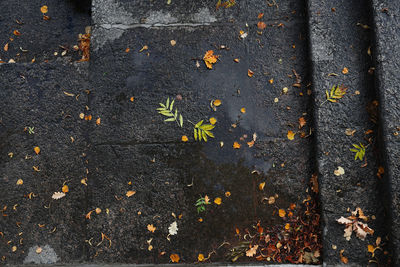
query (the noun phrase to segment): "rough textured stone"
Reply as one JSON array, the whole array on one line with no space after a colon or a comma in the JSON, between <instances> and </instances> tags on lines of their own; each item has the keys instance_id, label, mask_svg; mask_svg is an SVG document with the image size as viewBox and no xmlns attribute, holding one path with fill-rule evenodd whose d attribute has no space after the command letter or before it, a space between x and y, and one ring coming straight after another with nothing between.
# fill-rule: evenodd
<instances>
[{"instance_id":1,"label":"rough textured stone","mask_svg":"<svg viewBox=\"0 0 400 267\"><path fill-rule=\"evenodd\" d=\"M400 45L398 41L398 26L400 22L398 16L400 9L399 3L395 1L372 1L373 5L373 12L375 21L374 28L376 36L376 66L377 76L376 85L379 89L380 103L380 113L382 124L382 135L384 146L382 150L386 163L384 180L385 180L390 198L390 216L391 214L390 227L392 236L391 241L393 244L393 264L396 266L400 264L400 184L399 180L400 174L400 155L399 153L400 139L398 135L399 130L400 112L400 104L398 100L398 95L400 91L398 73L400 69Z\"/></svg>"},{"instance_id":2,"label":"rough textured stone","mask_svg":"<svg viewBox=\"0 0 400 267\"><path fill-rule=\"evenodd\" d=\"M12 242L0 247L0 253L10 263L21 263L28 253L28 249L36 245L42 246L50 245L63 263L83 259L85 231L83 212L86 208L86 188L80 182L86 174L83 154L86 148L86 121L80 119L78 114L84 110L87 100L84 90L87 86L87 64L73 64L60 62L53 63L21 65L17 64L7 64L0 66L0 79L2 86L0 97L2 101L0 120L0 147L1 193L0 204L3 210L0 225L3 243ZM68 185L70 190L65 197L59 200L52 200L52 194L61 190L64 183ZM65 95L63 91L81 96L77 98ZM33 151L36 145L42 150L38 155ZM34 127L34 133L29 134L28 127ZM18 179L24 180L22 185L16 185ZM18 249L13 253L10 248L15 245ZM40 170L35 172L34 166ZM75 138L73 143L71 137Z\"/></svg>"},{"instance_id":3,"label":"rough textured stone","mask_svg":"<svg viewBox=\"0 0 400 267\"><path fill-rule=\"evenodd\" d=\"M372 40L371 32L356 24L370 25L370 16L367 5L362 1L354 1L342 2L338 5L329 1L308 1L309 19L310 47L312 61L313 85L315 95L314 114L316 133L316 158L318 165L323 223L324 264L331 265L340 264L339 252L344 248L344 256L348 257L350 263L362 266L367 265L370 255L367 251L367 244L374 244L377 236L385 237L387 233L385 223L385 212L383 202L384 196L379 192L382 185L376 175L379 163L379 159L375 152L377 141L377 127L370 119L377 119L377 110L372 108L371 102L376 99L373 83L373 77L367 73L373 63L367 52ZM342 216L346 217L350 215L347 209L354 210L359 206L367 216L375 215L376 219L368 222L369 226L375 230L375 234L362 241L354 236L347 242L343 236L344 227L335 221ZM332 86L342 84L348 88L346 95L336 103L326 102L326 90L330 91ZM367 146L366 158L367 166L361 166L364 162L354 161L354 153L349 150L353 144L363 143L368 144L368 139L373 142ZM334 175L334 171L339 166L343 167L345 174L341 176ZM355 133L351 137L344 134L347 128L354 129ZM341 73L344 67L348 67L348 74ZM364 134L369 129L373 130L373 134ZM332 249L333 245L337 246L337 250ZM333 77L331 73L338 74Z\"/></svg>"}]
</instances>

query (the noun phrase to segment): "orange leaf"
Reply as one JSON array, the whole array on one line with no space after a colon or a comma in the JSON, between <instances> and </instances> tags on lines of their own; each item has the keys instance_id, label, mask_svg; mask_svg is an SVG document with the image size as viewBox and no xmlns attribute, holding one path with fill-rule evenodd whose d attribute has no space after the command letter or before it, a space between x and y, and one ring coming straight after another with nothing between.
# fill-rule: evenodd
<instances>
[{"instance_id":1,"label":"orange leaf","mask_svg":"<svg viewBox=\"0 0 400 267\"><path fill-rule=\"evenodd\" d=\"M225 196L228 197L232 196L231 195L231 192L227 191L226 193L225 191Z\"/></svg>"},{"instance_id":2,"label":"orange leaf","mask_svg":"<svg viewBox=\"0 0 400 267\"><path fill-rule=\"evenodd\" d=\"M287 138L290 140L293 140L295 135L295 133L293 131L289 130L287 134Z\"/></svg>"},{"instance_id":3,"label":"orange leaf","mask_svg":"<svg viewBox=\"0 0 400 267\"><path fill-rule=\"evenodd\" d=\"M188 137L185 135L184 136L183 135L181 139L183 142L187 142L188 141Z\"/></svg>"},{"instance_id":4,"label":"orange leaf","mask_svg":"<svg viewBox=\"0 0 400 267\"><path fill-rule=\"evenodd\" d=\"M259 13L258 15L258 19L259 19L263 18L264 14L265 13Z\"/></svg>"},{"instance_id":5,"label":"orange leaf","mask_svg":"<svg viewBox=\"0 0 400 267\"><path fill-rule=\"evenodd\" d=\"M198 261L202 262L202 260L203 262L205 258L203 254L199 253L201 254L198 254Z\"/></svg>"},{"instance_id":6,"label":"orange leaf","mask_svg":"<svg viewBox=\"0 0 400 267\"><path fill-rule=\"evenodd\" d=\"M213 117L209 119L210 123L213 125L215 125L217 121L216 118Z\"/></svg>"},{"instance_id":7,"label":"orange leaf","mask_svg":"<svg viewBox=\"0 0 400 267\"><path fill-rule=\"evenodd\" d=\"M220 205L222 203L222 199L220 197L216 197L218 198L215 198L214 202L215 204Z\"/></svg>"},{"instance_id":8,"label":"orange leaf","mask_svg":"<svg viewBox=\"0 0 400 267\"><path fill-rule=\"evenodd\" d=\"M247 141L247 145L250 147L253 147L255 142L253 139L252 141L248 142Z\"/></svg>"},{"instance_id":9,"label":"orange leaf","mask_svg":"<svg viewBox=\"0 0 400 267\"><path fill-rule=\"evenodd\" d=\"M259 184L259 190L263 190L265 186L265 182L263 182Z\"/></svg>"},{"instance_id":10,"label":"orange leaf","mask_svg":"<svg viewBox=\"0 0 400 267\"><path fill-rule=\"evenodd\" d=\"M233 147L233 148L238 149L242 146L237 142L234 142Z\"/></svg>"},{"instance_id":11,"label":"orange leaf","mask_svg":"<svg viewBox=\"0 0 400 267\"><path fill-rule=\"evenodd\" d=\"M13 34L17 36L21 35L21 34L18 30L14 30L13 33Z\"/></svg>"},{"instance_id":12,"label":"orange leaf","mask_svg":"<svg viewBox=\"0 0 400 267\"><path fill-rule=\"evenodd\" d=\"M290 224L288 223L286 223L285 228L285 230L289 230L290 228Z\"/></svg>"},{"instance_id":13,"label":"orange leaf","mask_svg":"<svg viewBox=\"0 0 400 267\"><path fill-rule=\"evenodd\" d=\"M41 150L40 149L37 145L35 148L34 146L34 152L37 154L39 154Z\"/></svg>"},{"instance_id":14,"label":"orange leaf","mask_svg":"<svg viewBox=\"0 0 400 267\"><path fill-rule=\"evenodd\" d=\"M258 29L262 30L266 28L267 26L265 23L260 21L260 23L259 21L257 25Z\"/></svg>"},{"instance_id":15,"label":"orange leaf","mask_svg":"<svg viewBox=\"0 0 400 267\"><path fill-rule=\"evenodd\" d=\"M279 209L279 217L285 217L286 213L287 212L283 209Z\"/></svg>"},{"instance_id":16,"label":"orange leaf","mask_svg":"<svg viewBox=\"0 0 400 267\"><path fill-rule=\"evenodd\" d=\"M252 257L256 254L258 246L259 245L254 245L254 246L250 248L250 249L246 251L246 256L251 257Z\"/></svg>"},{"instance_id":17,"label":"orange leaf","mask_svg":"<svg viewBox=\"0 0 400 267\"><path fill-rule=\"evenodd\" d=\"M45 5L40 8L40 9L43 14L47 13L48 11L48 7Z\"/></svg>"},{"instance_id":18,"label":"orange leaf","mask_svg":"<svg viewBox=\"0 0 400 267\"><path fill-rule=\"evenodd\" d=\"M240 62L239 58L235 58L234 61L234 62L239 63Z\"/></svg>"},{"instance_id":19,"label":"orange leaf","mask_svg":"<svg viewBox=\"0 0 400 267\"><path fill-rule=\"evenodd\" d=\"M347 74L349 72L347 67L344 67L342 71L343 74Z\"/></svg>"},{"instance_id":20,"label":"orange leaf","mask_svg":"<svg viewBox=\"0 0 400 267\"><path fill-rule=\"evenodd\" d=\"M222 101L218 99L213 101L213 105L217 107L221 105L222 103Z\"/></svg>"},{"instance_id":21,"label":"orange leaf","mask_svg":"<svg viewBox=\"0 0 400 267\"><path fill-rule=\"evenodd\" d=\"M101 118L97 118L96 120L96 124L99 125L101 124Z\"/></svg>"},{"instance_id":22,"label":"orange leaf","mask_svg":"<svg viewBox=\"0 0 400 267\"><path fill-rule=\"evenodd\" d=\"M8 51L9 45L9 43L6 43L4 46L4 51Z\"/></svg>"},{"instance_id":23,"label":"orange leaf","mask_svg":"<svg viewBox=\"0 0 400 267\"><path fill-rule=\"evenodd\" d=\"M368 245L368 252L373 253L374 253L375 248L374 247L373 245Z\"/></svg>"},{"instance_id":24,"label":"orange leaf","mask_svg":"<svg viewBox=\"0 0 400 267\"><path fill-rule=\"evenodd\" d=\"M91 215L94 210L93 210L89 212L88 212L85 217L87 218L85 219L91 219Z\"/></svg>"},{"instance_id":25,"label":"orange leaf","mask_svg":"<svg viewBox=\"0 0 400 267\"><path fill-rule=\"evenodd\" d=\"M132 195L136 194L136 191L127 191L126 196L129 197L134 196Z\"/></svg>"},{"instance_id":26,"label":"orange leaf","mask_svg":"<svg viewBox=\"0 0 400 267\"><path fill-rule=\"evenodd\" d=\"M18 185L22 185L23 184L23 180L22 179L18 179L16 184Z\"/></svg>"},{"instance_id":27,"label":"orange leaf","mask_svg":"<svg viewBox=\"0 0 400 267\"><path fill-rule=\"evenodd\" d=\"M177 263L179 262L180 258L178 254L171 254L170 257L171 261Z\"/></svg>"},{"instance_id":28,"label":"orange leaf","mask_svg":"<svg viewBox=\"0 0 400 267\"><path fill-rule=\"evenodd\" d=\"M300 117L298 121L299 121L299 129L300 129L306 125L306 119L305 121L304 117Z\"/></svg>"},{"instance_id":29,"label":"orange leaf","mask_svg":"<svg viewBox=\"0 0 400 267\"><path fill-rule=\"evenodd\" d=\"M64 185L62 188L62 192L66 193L70 190L69 189L68 185Z\"/></svg>"},{"instance_id":30,"label":"orange leaf","mask_svg":"<svg viewBox=\"0 0 400 267\"><path fill-rule=\"evenodd\" d=\"M148 232L149 231L151 232L154 233L156 229L157 228L152 225L154 224L151 224L147 225Z\"/></svg>"},{"instance_id":31,"label":"orange leaf","mask_svg":"<svg viewBox=\"0 0 400 267\"><path fill-rule=\"evenodd\" d=\"M130 52L130 48L129 47L125 49L125 52L128 53Z\"/></svg>"},{"instance_id":32,"label":"orange leaf","mask_svg":"<svg viewBox=\"0 0 400 267\"><path fill-rule=\"evenodd\" d=\"M244 107L240 109L241 113L244 113L242 114L246 113L246 107L245 109Z\"/></svg>"},{"instance_id":33,"label":"orange leaf","mask_svg":"<svg viewBox=\"0 0 400 267\"><path fill-rule=\"evenodd\" d=\"M252 70L248 69L248 76L251 77L255 74L254 73Z\"/></svg>"},{"instance_id":34,"label":"orange leaf","mask_svg":"<svg viewBox=\"0 0 400 267\"><path fill-rule=\"evenodd\" d=\"M212 50L208 50L205 54L203 58L204 61L207 67L207 68L212 69L212 64L214 64L216 63L219 56L215 55L214 56L214 51Z\"/></svg>"},{"instance_id":35,"label":"orange leaf","mask_svg":"<svg viewBox=\"0 0 400 267\"><path fill-rule=\"evenodd\" d=\"M130 100L132 103L134 101L134 97L131 97Z\"/></svg>"}]
</instances>

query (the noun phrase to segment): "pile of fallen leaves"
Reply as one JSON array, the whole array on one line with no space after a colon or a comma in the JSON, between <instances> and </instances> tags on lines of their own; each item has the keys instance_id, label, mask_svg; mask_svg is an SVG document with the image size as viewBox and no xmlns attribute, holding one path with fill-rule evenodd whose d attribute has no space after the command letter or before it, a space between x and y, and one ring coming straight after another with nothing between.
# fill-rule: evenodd
<instances>
[{"instance_id":1,"label":"pile of fallen leaves","mask_svg":"<svg viewBox=\"0 0 400 267\"><path fill-rule=\"evenodd\" d=\"M321 235L319 227L320 218L315 201L309 198L304 201L303 207L298 211L296 215L288 218L285 225L269 226L262 226L262 222L257 223L251 230L246 229L242 235L237 228L236 232L239 237L239 241L237 245L231 249L228 255L231 260L235 261L244 256L252 257L259 261L267 261L279 263L298 263L317 264L321 262L320 258L322 251Z\"/></svg>"}]
</instances>

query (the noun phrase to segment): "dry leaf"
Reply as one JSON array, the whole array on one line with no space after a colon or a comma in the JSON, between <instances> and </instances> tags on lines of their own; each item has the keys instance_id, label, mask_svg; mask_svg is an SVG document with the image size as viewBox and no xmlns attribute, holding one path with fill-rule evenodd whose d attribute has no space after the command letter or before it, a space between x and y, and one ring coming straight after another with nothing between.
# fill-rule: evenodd
<instances>
[{"instance_id":1,"label":"dry leaf","mask_svg":"<svg viewBox=\"0 0 400 267\"><path fill-rule=\"evenodd\" d=\"M348 262L348 258L344 256L343 255L344 250L342 250L340 251L340 255L341 261L345 264L349 263Z\"/></svg>"},{"instance_id":2,"label":"dry leaf","mask_svg":"<svg viewBox=\"0 0 400 267\"><path fill-rule=\"evenodd\" d=\"M129 47L125 49L125 52L128 53L130 52L130 48Z\"/></svg>"},{"instance_id":3,"label":"dry leaf","mask_svg":"<svg viewBox=\"0 0 400 267\"><path fill-rule=\"evenodd\" d=\"M96 120L96 124L99 125L101 124L101 118L97 118Z\"/></svg>"},{"instance_id":4,"label":"dry leaf","mask_svg":"<svg viewBox=\"0 0 400 267\"><path fill-rule=\"evenodd\" d=\"M37 254L40 254L42 252L42 248L41 247L37 247L36 250L35 250Z\"/></svg>"},{"instance_id":5,"label":"dry leaf","mask_svg":"<svg viewBox=\"0 0 400 267\"><path fill-rule=\"evenodd\" d=\"M304 117L300 117L298 121L299 121L299 129L300 129L306 125L306 121Z\"/></svg>"},{"instance_id":6,"label":"dry leaf","mask_svg":"<svg viewBox=\"0 0 400 267\"><path fill-rule=\"evenodd\" d=\"M219 56L215 55L214 56L214 51L212 50L208 50L205 54L203 58L204 61L208 69L212 69L212 64L214 64L216 63Z\"/></svg>"},{"instance_id":7,"label":"dry leaf","mask_svg":"<svg viewBox=\"0 0 400 267\"><path fill-rule=\"evenodd\" d=\"M345 131L345 134L348 136L354 136L354 133L357 131L354 129L347 128Z\"/></svg>"},{"instance_id":8,"label":"dry leaf","mask_svg":"<svg viewBox=\"0 0 400 267\"><path fill-rule=\"evenodd\" d=\"M47 13L48 11L48 7L45 5L40 8L40 9L43 14Z\"/></svg>"},{"instance_id":9,"label":"dry leaf","mask_svg":"<svg viewBox=\"0 0 400 267\"><path fill-rule=\"evenodd\" d=\"M268 204L271 205L275 203L275 198L276 197L272 196L268 198Z\"/></svg>"},{"instance_id":10,"label":"dry leaf","mask_svg":"<svg viewBox=\"0 0 400 267\"><path fill-rule=\"evenodd\" d=\"M80 119L84 119L85 116L84 113L80 113L79 115Z\"/></svg>"},{"instance_id":11,"label":"dry leaf","mask_svg":"<svg viewBox=\"0 0 400 267\"><path fill-rule=\"evenodd\" d=\"M38 166L33 166L33 170L37 172L40 172L40 170Z\"/></svg>"},{"instance_id":12,"label":"dry leaf","mask_svg":"<svg viewBox=\"0 0 400 267\"><path fill-rule=\"evenodd\" d=\"M67 91L63 91L64 94L68 96L72 96L71 97L75 96L75 94L66 92Z\"/></svg>"},{"instance_id":13,"label":"dry leaf","mask_svg":"<svg viewBox=\"0 0 400 267\"><path fill-rule=\"evenodd\" d=\"M234 142L233 147L234 149L238 149L242 146L237 142Z\"/></svg>"},{"instance_id":14,"label":"dry leaf","mask_svg":"<svg viewBox=\"0 0 400 267\"><path fill-rule=\"evenodd\" d=\"M258 187L259 187L259 190L263 190L265 186L265 184L267 183L263 182L261 183L260 183Z\"/></svg>"},{"instance_id":15,"label":"dry leaf","mask_svg":"<svg viewBox=\"0 0 400 267\"><path fill-rule=\"evenodd\" d=\"M156 229L157 228L152 225L154 224L148 224L147 227L148 231L152 232L153 234L155 231Z\"/></svg>"},{"instance_id":16,"label":"dry leaf","mask_svg":"<svg viewBox=\"0 0 400 267\"><path fill-rule=\"evenodd\" d=\"M228 197L232 196L231 195L231 192L227 191L226 193L225 191L225 196Z\"/></svg>"},{"instance_id":17,"label":"dry leaf","mask_svg":"<svg viewBox=\"0 0 400 267\"><path fill-rule=\"evenodd\" d=\"M69 187L67 185L63 185L62 190L63 193L65 193L69 192Z\"/></svg>"},{"instance_id":18,"label":"dry leaf","mask_svg":"<svg viewBox=\"0 0 400 267\"><path fill-rule=\"evenodd\" d=\"M260 22L257 23L257 25L258 29L262 30L266 28L267 27L266 23L260 21Z\"/></svg>"},{"instance_id":19,"label":"dry leaf","mask_svg":"<svg viewBox=\"0 0 400 267\"><path fill-rule=\"evenodd\" d=\"M16 183L18 185L22 185L23 184L23 180L22 179L18 179Z\"/></svg>"},{"instance_id":20,"label":"dry leaf","mask_svg":"<svg viewBox=\"0 0 400 267\"><path fill-rule=\"evenodd\" d=\"M270 79L269 82L271 84L273 84L274 80L275 79Z\"/></svg>"},{"instance_id":21,"label":"dry leaf","mask_svg":"<svg viewBox=\"0 0 400 267\"><path fill-rule=\"evenodd\" d=\"M213 101L213 105L216 107L220 106L222 103L222 101L218 99L217 99Z\"/></svg>"},{"instance_id":22,"label":"dry leaf","mask_svg":"<svg viewBox=\"0 0 400 267\"><path fill-rule=\"evenodd\" d=\"M14 30L13 33L14 35L19 36L22 34L17 30Z\"/></svg>"},{"instance_id":23,"label":"dry leaf","mask_svg":"<svg viewBox=\"0 0 400 267\"><path fill-rule=\"evenodd\" d=\"M130 100L132 103L134 101L134 97L131 97Z\"/></svg>"},{"instance_id":24,"label":"dry leaf","mask_svg":"<svg viewBox=\"0 0 400 267\"><path fill-rule=\"evenodd\" d=\"M175 46L176 45L176 41L175 40L171 40L170 42L171 46Z\"/></svg>"},{"instance_id":25,"label":"dry leaf","mask_svg":"<svg viewBox=\"0 0 400 267\"><path fill-rule=\"evenodd\" d=\"M4 46L4 51L8 51L9 45L9 43L6 43Z\"/></svg>"},{"instance_id":26,"label":"dry leaf","mask_svg":"<svg viewBox=\"0 0 400 267\"><path fill-rule=\"evenodd\" d=\"M183 142L187 142L188 141L188 137L185 135L184 136L183 135L181 139Z\"/></svg>"},{"instance_id":27,"label":"dry leaf","mask_svg":"<svg viewBox=\"0 0 400 267\"><path fill-rule=\"evenodd\" d=\"M249 142L247 142L248 147L250 148L254 146L255 141L253 140Z\"/></svg>"},{"instance_id":28,"label":"dry leaf","mask_svg":"<svg viewBox=\"0 0 400 267\"><path fill-rule=\"evenodd\" d=\"M295 135L295 133L293 131L289 130L287 134L287 138L290 140L293 140Z\"/></svg>"},{"instance_id":29,"label":"dry leaf","mask_svg":"<svg viewBox=\"0 0 400 267\"><path fill-rule=\"evenodd\" d=\"M91 215L94 210L91 211L90 211L86 214L85 218L87 219L91 219Z\"/></svg>"},{"instance_id":30,"label":"dry leaf","mask_svg":"<svg viewBox=\"0 0 400 267\"><path fill-rule=\"evenodd\" d=\"M253 247L250 247L250 249L246 251L246 256L248 257L252 257L256 254L258 247L258 245L254 245Z\"/></svg>"},{"instance_id":31,"label":"dry leaf","mask_svg":"<svg viewBox=\"0 0 400 267\"><path fill-rule=\"evenodd\" d=\"M138 51L141 52L145 50L148 50L148 46L146 45L145 45Z\"/></svg>"},{"instance_id":32,"label":"dry leaf","mask_svg":"<svg viewBox=\"0 0 400 267\"><path fill-rule=\"evenodd\" d=\"M205 204L210 204L210 200L208 196L206 194L204 198Z\"/></svg>"},{"instance_id":33,"label":"dry leaf","mask_svg":"<svg viewBox=\"0 0 400 267\"><path fill-rule=\"evenodd\" d=\"M128 198L134 195L135 193L136 195L136 191L127 191L126 195Z\"/></svg>"},{"instance_id":34,"label":"dry leaf","mask_svg":"<svg viewBox=\"0 0 400 267\"><path fill-rule=\"evenodd\" d=\"M15 246L12 247L12 252L15 252L17 249L17 247Z\"/></svg>"},{"instance_id":35,"label":"dry leaf","mask_svg":"<svg viewBox=\"0 0 400 267\"><path fill-rule=\"evenodd\" d=\"M96 208L95 210L96 214L100 214L102 210L100 208Z\"/></svg>"},{"instance_id":36,"label":"dry leaf","mask_svg":"<svg viewBox=\"0 0 400 267\"><path fill-rule=\"evenodd\" d=\"M213 125L215 125L217 121L216 118L213 117L209 119L209 122Z\"/></svg>"},{"instance_id":37,"label":"dry leaf","mask_svg":"<svg viewBox=\"0 0 400 267\"><path fill-rule=\"evenodd\" d=\"M235 58L234 61L234 62L239 63L240 62L239 58Z\"/></svg>"},{"instance_id":38,"label":"dry leaf","mask_svg":"<svg viewBox=\"0 0 400 267\"><path fill-rule=\"evenodd\" d=\"M373 245L368 245L368 252L373 253L374 253L375 249Z\"/></svg>"},{"instance_id":39,"label":"dry leaf","mask_svg":"<svg viewBox=\"0 0 400 267\"><path fill-rule=\"evenodd\" d=\"M222 203L222 199L219 197L218 197L214 199L214 203L218 205L220 205Z\"/></svg>"},{"instance_id":40,"label":"dry leaf","mask_svg":"<svg viewBox=\"0 0 400 267\"><path fill-rule=\"evenodd\" d=\"M203 254L199 253L201 254L198 254L198 261L200 262L204 261L205 258Z\"/></svg>"},{"instance_id":41,"label":"dry leaf","mask_svg":"<svg viewBox=\"0 0 400 267\"><path fill-rule=\"evenodd\" d=\"M34 148L34 152L37 154L41 153L40 152L40 148L37 146L35 147Z\"/></svg>"},{"instance_id":42,"label":"dry leaf","mask_svg":"<svg viewBox=\"0 0 400 267\"><path fill-rule=\"evenodd\" d=\"M244 107L240 109L241 113L244 113L242 114L246 113L246 107L245 109Z\"/></svg>"},{"instance_id":43,"label":"dry leaf","mask_svg":"<svg viewBox=\"0 0 400 267\"><path fill-rule=\"evenodd\" d=\"M340 166L338 166L338 167L334 172L334 173L336 176L340 176L344 174L345 173L344 169Z\"/></svg>"},{"instance_id":44,"label":"dry leaf","mask_svg":"<svg viewBox=\"0 0 400 267\"><path fill-rule=\"evenodd\" d=\"M65 197L66 194L63 192L54 192L52 196L52 200L53 199L57 200L62 198Z\"/></svg>"},{"instance_id":45,"label":"dry leaf","mask_svg":"<svg viewBox=\"0 0 400 267\"><path fill-rule=\"evenodd\" d=\"M344 67L342 71L343 74L348 74L348 72L349 72L347 67Z\"/></svg>"},{"instance_id":46,"label":"dry leaf","mask_svg":"<svg viewBox=\"0 0 400 267\"><path fill-rule=\"evenodd\" d=\"M259 13L258 15L258 19L259 19L263 18L264 14L265 13Z\"/></svg>"},{"instance_id":47,"label":"dry leaf","mask_svg":"<svg viewBox=\"0 0 400 267\"><path fill-rule=\"evenodd\" d=\"M171 261L177 263L178 263L180 259L178 254L171 254L170 257Z\"/></svg>"},{"instance_id":48,"label":"dry leaf","mask_svg":"<svg viewBox=\"0 0 400 267\"><path fill-rule=\"evenodd\" d=\"M279 209L279 213L278 211L279 215L280 218L281 216L281 218L286 216L286 211L283 209Z\"/></svg>"},{"instance_id":49,"label":"dry leaf","mask_svg":"<svg viewBox=\"0 0 400 267\"><path fill-rule=\"evenodd\" d=\"M177 223L175 220L173 223L172 222L168 228L169 232L170 235L176 235L178 230Z\"/></svg>"},{"instance_id":50,"label":"dry leaf","mask_svg":"<svg viewBox=\"0 0 400 267\"><path fill-rule=\"evenodd\" d=\"M251 77L255 74L254 73L252 70L248 69L248 76Z\"/></svg>"}]
</instances>

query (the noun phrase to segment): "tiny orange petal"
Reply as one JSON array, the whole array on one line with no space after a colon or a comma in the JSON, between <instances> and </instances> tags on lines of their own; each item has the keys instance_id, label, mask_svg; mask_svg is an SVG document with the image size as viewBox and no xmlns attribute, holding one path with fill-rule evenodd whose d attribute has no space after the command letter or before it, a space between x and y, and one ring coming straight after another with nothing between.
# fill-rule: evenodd
<instances>
[{"instance_id":1,"label":"tiny orange petal","mask_svg":"<svg viewBox=\"0 0 400 267\"><path fill-rule=\"evenodd\" d=\"M188 141L188 137L185 135L184 136L183 135L181 139L183 142L187 142Z\"/></svg>"},{"instance_id":2,"label":"tiny orange petal","mask_svg":"<svg viewBox=\"0 0 400 267\"><path fill-rule=\"evenodd\" d=\"M240 109L241 113L244 113L242 114L246 113L246 107L245 109L244 107Z\"/></svg>"},{"instance_id":3,"label":"tiny orange petal","mask_svg":"<svg viewBox=\"0 0 400 267\"><path fill-rule=\"evenodd\" d=\"M221 100L218 99L213 101L213 105L217 107L221 105L222 104Z\"/></svg>"},{"instance_id":4,"label":"tiny orange petal","mask_svg":"<svg viewBox=\"0 0 400 267\"><path fill-rule=\"evenodd\" d=\"M279 216L281 217L285 217L286 213L287 212L283 209L279 209Z\"/></svg>"},{"instance_id":5,"label":"tiny orange petal","mask_svg":"<svg viewBox=\"0 0 400 267\"><path fill-rule=\"evenodd\" d=\"M66 193L70 190L69 189L68 185L64 185L62 188L62 192Z\"/></svg>"},{"instance_id":6,"label":"tiny orange petal","mask_svg":"<svg viewBox=\"0 0 400 267\"><path fill-rule=\"evenodd\" d=\"M220 205L222 203L222 199L220 197L216 197L218 198L215 198L214 202L215 204Z\"/></svg>"},{"instance_id":7,"label":"tiny orange petal","mask_svg":"<svg viewBox=\"0 0 400 267\"><path fill-rule=\"evenodd\" d=\"M41 150L40 149L37 145L35 148L34 146L34 152L37 154L39 154Z\"/></svg>"},{"instance_id":8,"label":"tiny orange petal","mask_svg":"<svg viewBox=\"0 0 400 267\"><path fill-rule=\"evenodd\" d=\"M233 148L238 149L242 146L237 142L234 142L233 147Z\"/></svg>"}]
</instances>

